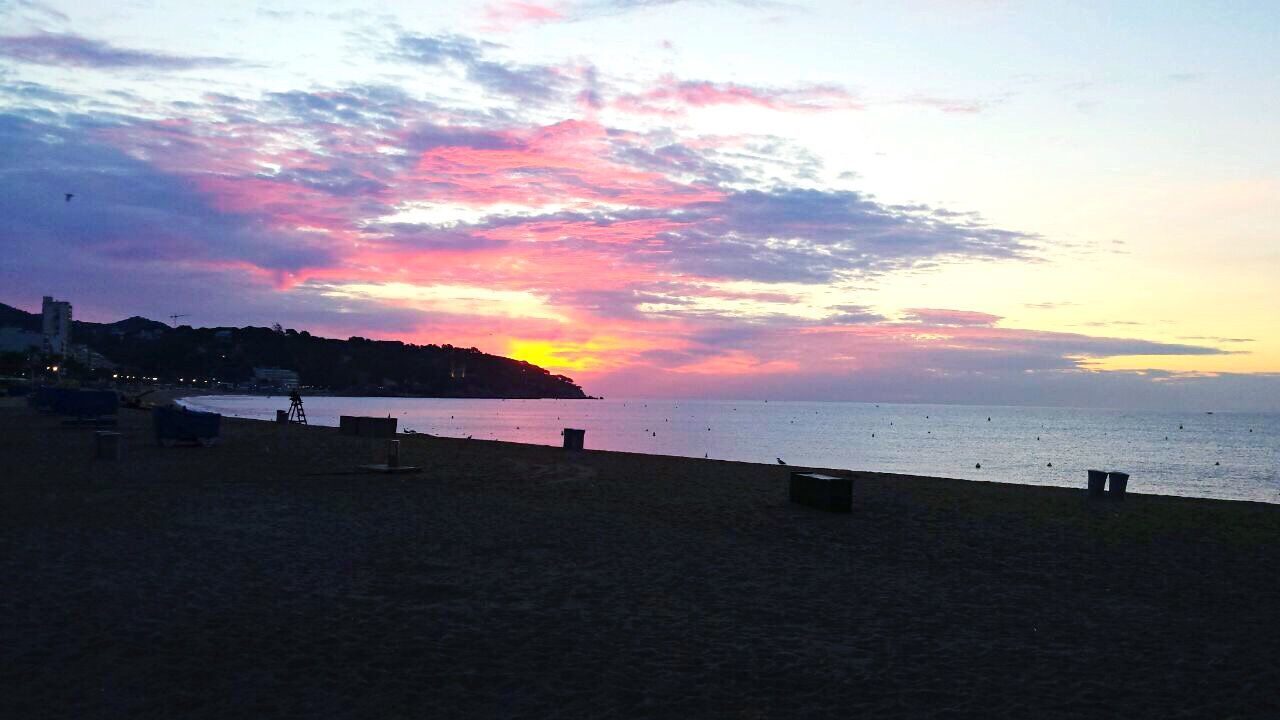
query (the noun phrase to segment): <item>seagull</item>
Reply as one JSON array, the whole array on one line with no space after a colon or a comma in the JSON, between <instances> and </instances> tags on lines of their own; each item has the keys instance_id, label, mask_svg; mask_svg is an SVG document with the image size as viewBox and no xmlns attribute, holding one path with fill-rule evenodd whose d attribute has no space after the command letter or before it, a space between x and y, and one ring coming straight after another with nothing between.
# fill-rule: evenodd
<instances>
[{"instance_id":1,"label":"seagull","mask_svg":"<svg viewBox=\"0 0 1280 720\"><path fill-rule=\"evenodd\" d=\"M70 202L74 196L74 194L72 193L64 193L65 198L65 202Z\"/></svg>"},{"instance_id":2,"label":"seagull","mask_svg":"<svg viewBox=\"0 0 1280 720\"><path fill-rule=\"evenodd\" d=\"M776 459L778 464L780 465L784 465L788 464L779 457L777 458Z\"/></svg>"}]
</instances>

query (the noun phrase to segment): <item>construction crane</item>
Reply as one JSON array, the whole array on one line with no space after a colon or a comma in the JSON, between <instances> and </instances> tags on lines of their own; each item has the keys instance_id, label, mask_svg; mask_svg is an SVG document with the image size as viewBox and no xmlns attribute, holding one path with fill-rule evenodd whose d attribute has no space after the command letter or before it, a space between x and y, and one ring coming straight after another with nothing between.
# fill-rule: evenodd
<instances>
[{"instance_id":1,"label":"construction crane","mask_svg":"<svg viewBox=\"0 0 1280 720\"><path fill-rule=\"evenodd\" d=\"M191 316L188 314L174 314L169 316L172 324L176 326L179 318Z\"/></svg>"}]
</instances>

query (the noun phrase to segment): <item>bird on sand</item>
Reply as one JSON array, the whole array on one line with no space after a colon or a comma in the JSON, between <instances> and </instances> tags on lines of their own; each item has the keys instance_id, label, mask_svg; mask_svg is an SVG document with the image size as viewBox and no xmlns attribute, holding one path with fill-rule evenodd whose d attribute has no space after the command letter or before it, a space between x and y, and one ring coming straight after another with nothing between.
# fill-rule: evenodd
<instances>
[{"instance_id":1,"label":"bird on sand","mask_svg":"<svg viewBox=\"0 0 1280 720\"><path fill-rule=\"evenodd\" d=\"M74 194L72 193L64 193L65 198L65 202L70 202L74 196Z\"/></svg>"},{"instance_id":2,"label":"bird on sand","mask_svg":"<svg viewBox=\"0 0 1280 720\"><path fill-rule=\"evenodd\" d=\"M784 465L788 464L779 457L777 458L776 459L778 464L780 465Z\"/></svg>"}]
</instances>

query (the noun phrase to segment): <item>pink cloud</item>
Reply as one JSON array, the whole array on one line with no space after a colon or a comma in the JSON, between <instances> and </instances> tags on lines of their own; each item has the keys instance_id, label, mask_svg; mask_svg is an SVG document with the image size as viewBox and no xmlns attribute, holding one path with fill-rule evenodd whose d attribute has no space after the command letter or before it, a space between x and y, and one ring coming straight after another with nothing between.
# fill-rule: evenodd
<instances>
[{"instance_id":1,"label":"pink cloud","mask_svg":"<svg viewBox=\"0 0 1280 720\"><path fill-rule=\"evenodd\" d=\"M905 311L907 319L926 324L942 326L990 326L1001 320L1000 316L979 312L947 309L912 308Z\"/></svg>"},{"instance_id":2,"label":"pink cloud","mask_svg":"<svg viewBox=\"0 0 1280 720\"><path fill-rule=\"evenodd\" d=\"M813 112L862 109L863 105L844 89L829 85L815 85L792 88L771 88L705 81L680 80L670 75L662 77L651 89L640 93L619 96L613 103L616 108L625 112L640 114L680 115L688 109L722 105L749 105L782 111Z\"/></svg>"},{"instance_id":3,"label":"pink cloud","mask_svg":"<svg viewBox=\"0 0 1280 720\"><path fill-rule=\"evenodd\" d=\"M505 132L501 147L444 146L428 150L421 154L413 180L429 189L430 196L481 205L504 203L539 205L570 202L603 202L642 207L668 207L720 199L724 194L706 185L676 183L657 171L641 170L609 158L611 147L617 137L596 122L570 120L525 132Z\"/></svg>"},{"instance_id":4,"label":"pink cloud","mask_svg":"<svg viewBox=\"0 0 1280 720\"><path fill-rule=\"evenodd\" d=\"M545 5L519 0L505 0L501 2L491 3L485 7L483 12L485 20L484 29L501 32L512 30L523 25L534 25L566 19L560 10Z\"/></svg>"}]
</instances>

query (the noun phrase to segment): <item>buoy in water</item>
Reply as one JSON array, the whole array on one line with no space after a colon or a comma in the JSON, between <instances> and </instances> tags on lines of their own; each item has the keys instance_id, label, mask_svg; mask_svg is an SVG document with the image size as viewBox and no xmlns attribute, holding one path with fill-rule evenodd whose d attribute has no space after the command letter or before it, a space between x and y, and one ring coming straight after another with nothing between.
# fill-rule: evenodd
<instances>
[{"instance_id":1,"label":"buoy in water","mask_svg":"<svg viewBox=\"0 0 1280 720\"><path fill-rule=\"evenodd\" d=\"M976 463L975 465L975 469L981 469L981 465L980 463Z\"/></svg>"}]
</instances>

